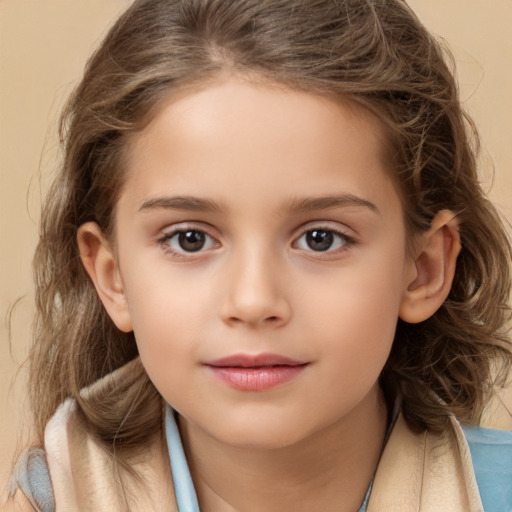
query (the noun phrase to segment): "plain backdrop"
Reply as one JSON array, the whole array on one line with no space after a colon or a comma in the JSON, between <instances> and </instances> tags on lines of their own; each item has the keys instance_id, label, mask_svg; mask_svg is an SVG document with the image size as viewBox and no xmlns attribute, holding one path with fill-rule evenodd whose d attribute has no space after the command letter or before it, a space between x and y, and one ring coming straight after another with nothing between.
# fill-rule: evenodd
<instances>
[{"instance_id":1,"label":"plain backdrop","mask_svg":"<svg viewBox=\"0 0 512 512\"><path fill-rule=\"evenodd\" d=\"M56 135L59 112L66 98L81 75L85 61L116 17L128 4L128 0L0 0L0 487L4 483L19 439L30 436L25 417L27 409L25 401L26 357L33 311L33 297L31 277L31 260L37 237L37 227L41 198L59 159L59 149ZM483 144L481 167L482 182L506 219L512 220L512 15L512 0L410 0L411 5L430 30L447 41L456 57L462 100L479 127Z\"/></svg>"}]
</instances>

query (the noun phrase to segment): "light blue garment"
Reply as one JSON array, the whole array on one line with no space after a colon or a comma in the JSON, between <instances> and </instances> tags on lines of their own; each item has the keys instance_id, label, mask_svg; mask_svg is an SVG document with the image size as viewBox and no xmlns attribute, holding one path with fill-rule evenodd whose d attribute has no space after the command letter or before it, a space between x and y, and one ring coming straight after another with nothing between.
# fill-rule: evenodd
<instances>
[{"instance_id":1,"label":"light blue garment","mask_svg":"<svg viewBox=\"0 0 512 512\"><path fill-rule=\"evenodd\" d=\"M367 510L368 504L370 497L371 492L373 484L373 480L372 479L369 486L365 497L362 505L358 512L366 512Z\"/></svg>"},{"instance_id":2,"label":"light blue garment","mask_svg":"<svg viewBox=\"0 0 512 512\"><path fill-rule=\"evenodd\" d=\"M485 512L512 512L512 432L473 426L463 426L462 428L469 446L479 491Z\"/></svg>"},{"instance_id":3,"label":"light blue garment","mask_svg":"<svg viewBox=\"0 0 512 512\"><path fill-rule=\"evenodd\" d=\"M178 509L180 511L195 512L199 512L199 508L196 494L184 452L178 428L174 418L174 413L170 406L166 403L166 417L165 421L167 441L173 481Z\"/></svg>"}]
</instances>

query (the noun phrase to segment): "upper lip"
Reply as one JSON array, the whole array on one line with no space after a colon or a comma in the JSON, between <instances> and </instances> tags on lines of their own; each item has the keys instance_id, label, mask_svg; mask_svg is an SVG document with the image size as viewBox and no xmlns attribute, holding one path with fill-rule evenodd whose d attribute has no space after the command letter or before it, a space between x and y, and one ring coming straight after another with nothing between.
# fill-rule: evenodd
<instances>
[{"instance_id":1,"label":"upper lip","mask_svg":"<svg viewBox=\"0 0 512 512\"><path fill-rule=\"evenodd\" d=\"M240 367L244 368L261 367L284 366L298 366L306 364L306 362L296 360L280 355L267 353L269 354L248 355L250 354L237 354L206 362L205 364L209 366L218 367Z\"/></svg>"}]
</instances>

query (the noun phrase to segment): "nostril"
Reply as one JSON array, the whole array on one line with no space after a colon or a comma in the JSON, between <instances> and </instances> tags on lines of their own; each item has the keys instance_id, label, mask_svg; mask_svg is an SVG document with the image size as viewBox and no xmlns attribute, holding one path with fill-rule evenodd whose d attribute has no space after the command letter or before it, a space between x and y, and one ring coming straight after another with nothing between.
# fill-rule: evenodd
<instances>
[{"instance_id":1,"label":"nostril","mask_svg":"<svg viewBox=\"0 0 512 512\"><path fill-rule=\"evenodd\" d=\"M263 319L263 323L270 323L272 324L279 323L281 319L280 318L279 316L270 316ZM228 321L234 324L241 323L253 323L245 319L234 316L230 317ZM260 322L256 322L254 323L258 323Z\"/></svg>"}]
</instances>

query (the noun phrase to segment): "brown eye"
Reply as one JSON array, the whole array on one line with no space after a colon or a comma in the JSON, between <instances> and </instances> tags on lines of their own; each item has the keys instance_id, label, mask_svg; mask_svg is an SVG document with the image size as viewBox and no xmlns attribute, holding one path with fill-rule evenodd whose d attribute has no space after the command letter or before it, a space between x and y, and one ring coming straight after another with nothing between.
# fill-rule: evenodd
<instances>
[{"instance_id":1,"label":"brown eye","mask_svg":"<svg viewBox=\"0 0 512 512\"><path fill-rule=\"evenodd\" d=\"M315 251L325 251L331 248L334 240L334 236L332 232L324 230L313 230L306 233L306 243L308 247Z\"/></svg>"},{"instance_id":2,"label":"brown eye","mask_svg":"<svg viewBox=\"0 0 512 512\"><path fill-rule=\"evenodd\" d=\"M180 232L177 234L179 247L188 252L195 252L200 250L204 247L205 243L205 234L201 232L193 230L184 232Z\"/></svg>"},{"instance_id":3,"label":"brown eye","mask_svg":"<svg viewBox=\"0 0 512 512\"><path fill-rule=\"evenodd\" d=\"M165 236L162 242L174 252L179 253L193 253L216 246L214 239L203 231L192 229L184 229L182 230L177 230L170 234Z\"/></svg>"},{"instance_id":4,"label":"brown eye","mask_svg":"<svg viewBox=\"0 0 512 512\"><path fill-rule=\"evenodd\" d=\"M328 229L312 229L305 232L297 241L297 247L303 250L309 251L320 252L334 251L340 249L349 244L351 241L350 237L336 231Z\"/></svg>"}]
</instances>

